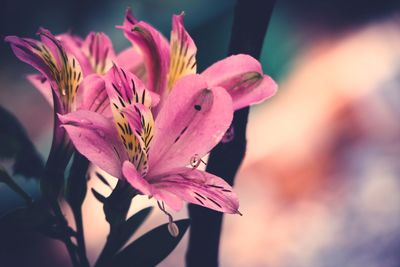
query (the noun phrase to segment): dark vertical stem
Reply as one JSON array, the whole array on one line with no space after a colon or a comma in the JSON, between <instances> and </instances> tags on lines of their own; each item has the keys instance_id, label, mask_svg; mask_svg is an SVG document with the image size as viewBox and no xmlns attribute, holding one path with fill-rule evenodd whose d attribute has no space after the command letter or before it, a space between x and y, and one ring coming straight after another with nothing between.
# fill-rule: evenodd
<instances>
[{"instance_id":1,"label":"dark vertical stem","mask_svg":"<svg viewBox=\"0 0 400 267\"><path fill-rule=\"evenodd\" d=\"M53 203L49 205L51 205L54 212L55 216L58 220L58 222L60 226L64 231L63 241L66 247L72 263L74 267L78 267L80 266L76 253L76 247L72 242L67 232L68 226L68 224L63 214L60 206L57 200Z\"/></svg>"},{"instance_id":2,"label":"dark vertical stem","mask_svg":"<svg viewBox=\"0 0 400 267\"><path fill-rule=\"evenodd\" d=\"M132 200L137 193L125 180L119 180L116 186L109 197L103 203L103 208L106 219L110 226L110 230L105 244L103 249L100 254L94 266L97 267L102 267L109 266L111 258L117 253L120 248L118 238L121 228L126 221L127 214L129 210Z\"/></svg>"},{"instance_id":3,"label":"dark vertical stem","mask_svg":"<svg viewBox=\"0 0 400 267\"><path fill-rule=\"evenodd\" d=\"M78 252L82 267L89 267L90 265L87 256L86 252L86 248L84 236L84 232L82 216L82 210L80 209L74 212L73 211L76 224L77 240L78 248Z\"/></svg>"},{"instance_id":4,"label":"dark vertical stem","mask_svg":"<svg viewBox=\"0 0 400 267\"><path fill-rule=\"evenodd\" d=\"M242 53L250 55L258 59L260 55L267 27L270 20L275 0L238 0L235 9L232 32L229 51L229 55ZM189 213L191 220L190 236L188 249L186 257L186 266L189 267L205 266L210 267L217 267L218 263L219 245L222 221L222 214L196 205L189 205ZM237 171L244 157L246 148L246 130L249 108L244 108L235 112L232 124L235 137L231 142L218 144L211 152L207 167L207 171L224 178L229 184L233 185L234 179Z\"/></svg>"},{"instance_id":5,"label":"dark vertical stem","mask_svg":"<svg viewBox=\"0 0 400 267\"><path fill-rule=\"evenodd\" d=\"M86 252L86 248L84 236L84 231L82 213L82 206L86 195L87 187L87 182L86 175L89 165L89 161L83 156L79 153L75 152L74 158L68 179L67 187L66 198L72 210L76 225L77 243L77 251L79 256L80 262L82 267L89 267L90 265L87 258Z\"/></svg>"},{"instance_id":6,"label":"dark vertical stem","mask_svg":"<svg viewBox=\"0 0 400 267\"><path fill-rule=\"evenodd\" d=\"M47 201L50 207L54 213L58 225L63 233L62 240L65 245L74 267L80 266L76 253L76 246L72 242L70 237L68 233L69 229L68 223L65 217L62 212L60 205L58 201L58 197L59 191L62 186L63 185L59 182L64 180L64 169L60 170L56 163L52 164L50 163L49 159L45 168L44 174L41 180L41 185L42 193L44 197ZM51 183L52 179L58 182L52 182Z\"/></svg>"}]
</instances>

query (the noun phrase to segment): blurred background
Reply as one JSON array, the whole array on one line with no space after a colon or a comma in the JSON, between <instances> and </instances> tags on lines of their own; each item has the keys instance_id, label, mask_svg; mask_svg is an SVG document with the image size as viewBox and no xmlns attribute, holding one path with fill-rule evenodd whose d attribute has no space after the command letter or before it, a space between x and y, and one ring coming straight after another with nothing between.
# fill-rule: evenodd
<instances>
[{"instance_id":1,"label":"blurred background","mask_svg":"<svg viewBox=\"0 0 400 267\"><path fill-rule=\"evenodd\" d=\"M396 116L400 115L400 1L318 0L300 1L278 0L267 33L261 59L264 71L279 83L278 94L264 103L252 108L248 128L248 147L245 160L237 177L235 188L240 198L243 217L225 215L222 237L220 262L222 267L337 267L400 267L400 127ZM94 1L68 0L2 0L0 15L0 38L10 35L34 37L36 30L42 25L57 34L67 31L83 36L92 30L105 32L111 37L118 52L130 44L114 26L122 24L125 7L131 6L136 16L151 23L169 37L171 15L185 11L185 23L198 48L198 65L200 71L227 54L234 5L234 1L184 0L98 0ZM33 69L15 58L7 44L0 42L0 105L17 115L45 160L50 149L52 133L52 110L43 97L24 79ZM68 266L63 244L31 236L15 240L5 240L0 236L0 243L7 244L7 251L0 253L0 264L11 261L8 266L40 266L47 262L52 266ZM84 220L89 257L92 262L96 259L106 237L107 225L103 218L102 208L89 193L84 205ZM176 249L160 266L165 267L184 267L184 256L187 244L187 235ZM0 183L0 211L8 210L24 203L12 192ZM135 237L168 219L156 210L147 223ZM36 197L39 189L37 182L17 176L15 180ZM153 203L144 198L137 198L132 211ZM106 195L109 189L92 178L91 185ZM187 217L187 211L174 215L175 219Z\"/></svg>"}]
</instances>

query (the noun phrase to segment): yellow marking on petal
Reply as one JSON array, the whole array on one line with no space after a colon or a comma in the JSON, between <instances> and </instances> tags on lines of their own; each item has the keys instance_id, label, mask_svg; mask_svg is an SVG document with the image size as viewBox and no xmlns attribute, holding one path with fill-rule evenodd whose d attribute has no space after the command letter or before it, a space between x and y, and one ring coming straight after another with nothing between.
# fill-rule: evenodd
<instances>
[{"instance_id":1,"label":"yellow marking on petal","mask_svg":"<svg viewBox=\"0 0 400 267\"><path fill-rule=\"evenodd\" d=\"M126 74L124 70L114 66L113 69L114 76L111 85L115 93L111 94L111 105L114 121L118 131L119 136L128 154L130 160L135 166L138 172L143 175L147 173L148 167L148 157L149 147L154 135L154 120L150 109L152 104L151 94L135 82L133 78ZM131 95L131 99L127 99ZM130 119L137 121L130 121Z\"/></svg>"},{"instance_id":2,"label":"yellow marking on petal","mask_svg":"<svg viewBox=\"0 0 400 267\"><path fill-rule=\"evenodd\" d=\"M138 149L140 145L138 139L135 135L133 131L134 131L129 124L127 119L125 115L123 114L121 109L117 109L113 106L113 113L114 121L118 130L118 133L121 140L125 148L128 153L130 159L131 159L138 153Z\"/></svg>"},{"instance_id":3,"label":"yellow marking on petal","mask_svg":"<svg viewBox=\"0 0 400 267\"><path fill-rule=\"evenodd\" d=\"M154 135L154 120L151 112L149 109L145 111L139 111L137 108L136 112L140 113L140 119L141 129L136 132L138 139L140 147L140 155L138 155L137 160L133 162L137 168L143 175L147 173L148 169L148 156L150 145Z\"/></svg>"},{"instance_id":4,"label":"yellow marking on petal","mask_svg":"<svg viewBox=\"0 0 400 267\"><path fill-rule=\"evenodd\" d=\"M61 78L59 82L59 87L62 92L60 93L65 97L65 101L70 110L75 110L75 99L76 95L79 85L83 79L82 71L79 64L75 58L71 56L72 57L67 57L67 60L63 66L61 73Z\"/></svg>"},{"instance_id":5,"label":"yellow marking on petal","mask_svg":"<svg viewBox=\"0 0 400 267\"><path fill-rule=\"evenodd\" d=\"M139 132L138 133L141 139L143 146L143 148L146 152L148 154L151 142L154 136L154 128L155 130L154 123L154 119L152 114L150 110L146 110L145 112L140 112L141 119L141 123L142 127L141 126L141 131Z\"/></svg>"},{"instance_id":6,"label":"yellow marking on petal","mask_svg":"<svg viewBox=\"0 0 400 267\"><path fill-rule=\"evenodd\" d=\"M82 71L80 66L77 60L73 57L66 54L64 50L59 50L60 61L61 65L58 64L54 56L44 44L38 46L41 50L36 52L43 60L49 68L51 72L52 76L58 87L58 88L62 102L66 111L71 111L75 109L75 98L78 87L80 83L83 79Z\"/></svg>"},{"instance_id":7,"label":"yellow marking on petal","mask_svg":"<svg viewBox=\"0 0 400 267\"><path fill-rule=\"evenodd\" d=\"M170 92L173 86L177 80L186 75L195 74L197 70L196 55L196 49L193 47L191 47L188 38L190 38L182 26L178 27L177 31L171 31L170 49L171 59L169 68L167 89Z\"/></svg>"},{"instance_id":8,"label":"yellow marking on petal","mask_svg":"<svg viewBox=\"0 0 400 267\"><path fill-rule=\"evenodd\" d=\"M137 170L141 175L145 175L148 170L148 154L151 142L154 135L154 119L149 108L146 113L141 111L135 107L129 105L129 103L123 102L123 105L117 103L112 101L112 108L115 125L116 125L120 139L128 153L129 159L135 166ZM138 124L140 125L139 129L132 129L132 126L129 124L127 116L123 111L126 107L136 109L131 112L137 112L139 116L139 120Z\"/></svg>"}]
</instances>

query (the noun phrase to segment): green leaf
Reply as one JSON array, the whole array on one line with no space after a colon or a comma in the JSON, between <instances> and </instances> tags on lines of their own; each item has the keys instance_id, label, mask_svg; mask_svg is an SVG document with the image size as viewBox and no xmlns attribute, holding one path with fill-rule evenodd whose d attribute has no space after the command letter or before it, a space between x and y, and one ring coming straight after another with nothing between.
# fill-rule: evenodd
<instances>
[{"instance_id":1,"label":"green leaf","mask_svg":"<svg viewBox=\"0 0 400 267\"><path fill-rule=\"evenodd\" d=\"M42 159L32 143L23 127L16 117L2 107L0 105L0 159L15 159L13 169L15 174L20 174L26 177L39 177L43 172L44 165Z\"/></svg>"},{"instance_id":2,"label":"green leaf","mask_svg":"<svg viewBox=\"0 0 400 267\"><path fill-rule=\"evenodd\" d=\"M107 239L107 241L101 253L95 266L109 266L109 261L125 244L136 231L139 227L152 211L153 207L148 207L141 210L133 215L126 221L116 227L110 229L112 229Z\"/></svg>"},{"instance_id":3,"label":"green leaf","mask_svg":"<svg viewBox=\"0 0 400 267\"><path fill-rule=\"evenodd\" d=\"M76 152L74 156L73 162L70 171L67 182L67 188L65 196L68 202L75 213L81 210L82 203L83 203L86 196L87 188L87 180L86 175L89 165L89 161L83 156L80 153Z\"/></svg>"},{"instance_id":4,"label":"green leaf","mask_svg":"<svg viewBox=\"0 0 400 267\"><path fill-rule=\"evenodd\" d=\"M114 251L118 251L132 236L149 215L153 209L153 207L148 207L141 210L133 215L124 223L119 227L118 231L118 235L116 239L116 250Z\"/></svg>"},{"instance_id":5,"label":"green leaf","mask_svg":"<svg viewBox=\"0 0 400 267\"><path fill-rule=\"evenodd\" d=\"M107 238L107 241L95 265L96 267L105 266L110 266L110 260L132 235L149 214L152 208L145 208L126 220L127 215L132 199L137 193L125 180L119 180L109 197L100 200L98 201L103 202L103 208L106 220L110 226L110 232ZM94 191L95 197L98 198L99 196L96 197L96 191Z\"/></svg>"},{"instance_id":6,"label":"green leaf","mask_svg":"<svg viewBox=\"0 0 400 267\"><path fill-rule=\"evenodd\" d=\"M32 198L15 182L3 168L0 164L0 182L4 183L12 190L23 198L28 205L32 203Z\"/></svg>"},{"instance_id":7,"label":"green leaf","mask_svg":"<svg viewBox=\"0 0 400 267\"><path fill-rule=\"evenodd\" d=\"M18 208L11 211L0 217L0 231L17 231L26 230L24 231L38 230L46 225L50 225L54 224L55 220L53 216L47 211L45 207L35 201L31 206L27 207Z\"/></svg>"},{"instance_id":8,"label":"green leaf","mask_svg":"<svg viewBox=\"0 0 400 267\"><path fill-rule=\"evenodd\" d=\"M110 184L106 179L104 176L97 172L95 173L97 177L98 177L101 182L107 186L112 189L111 185Z\"/></svg>"},{"instance_id":9,"label":"green leaf","mask_svg":"<svg viewBox=\"0 0 400 267\"><path fill-rule=\"evenodd\" d=\"M137 190L136 192L131 185L124 180L118 180L117 184L112 193L108 196L104 202L103 208L106 219L112 229L118 228L122 224L126 221L127 214L133 197L137 194Z\"/></svg>"},{"instance_id":10,"label":"green leaf","mask_svg":"<svg viewBox=\"0 0 400 267\"><path fill-rule=\"evenodd\" d=\"M94 196L99 202L104 203L105 203L106 199L107 198L98 192L93 188L91 188L91 190Z\"/></svg>"},{"instance_id":11,"label":"green leaf","mask_svg":"<svg viewBox=\"0 0 400 267\"><path fill-rule=\"evenodd\" d=\"M65 240L65 236L72 237L72 236L76 237L76 233L73 229L68 226L66 228L62 228L58 225L56 224L52 224L46 223L48 224L43 225L38 228L38 231L50 238L55 239L61 240Z\"/></svg>"},{"instance_id":12,"label":"green leaf","mask_svg":"<svg viewBox=\"0 0 400 267\"><path fill-rule=\"evenodd\" d=\"M147 233L129 245L114 257L110 266L127 267L137 266L144 267L152 267L157 265L169 255L179 243L189 226L189 219L185 219L183 220L179 220L175 222L179 229L179 233L177 237L171 236L168 230L168 224L164 224Z\"/></svg>"}]
</instances>

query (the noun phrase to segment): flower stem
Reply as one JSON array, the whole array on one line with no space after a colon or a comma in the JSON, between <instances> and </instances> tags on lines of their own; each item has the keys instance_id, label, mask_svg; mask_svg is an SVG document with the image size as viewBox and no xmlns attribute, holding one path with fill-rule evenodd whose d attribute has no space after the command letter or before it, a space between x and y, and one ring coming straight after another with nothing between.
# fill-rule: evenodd
<instances>
[{"instance_id":1,"label":"flower stem","mask_svg":"<svg viewBox=\"0 0 400 267\"><path fill-rule=\"evenodd\" d=\"M87 187L87 183L86 174L89 166L89 162L87 159L77 152L75 152L74 158L68 179L67 187L66 198L72 210L76 226L77 240L77 247L81 265L84 267L88 267L90 266L89 262L87 258L85 241L84 236L84 231L82 213L82 205L84 201L86 195Z\"/></svg>"},{"instance_id":2,"label":"flower stem","mask_svg":"<svg viewBox=\"0 0 400 267\"><path fill-rule=\"evenodd\" d=\"M107 240L102 251L101 252L96 262L95 267L99 267L106 266L106 265L111 258L117 251L115 247L114 248L115 238L117 230L115 227L110 226L110 231L108 235Z\"/></svg>"},{"instance_id":3,"label":"flower stem","mask_svg":"<svg viewBox=\"0 0 400 267\"><path fill-rule=\"evenodd\" d=\"M81 264L82 267L88 267L90 266L89 262L87 258L85 241L84 237L84 233L82 215L82 210L80 209L78 210L74 210L73 212L76 224L77 237L78 251L79 256Z\"/></svg>"},{"instance_id":4,"label":"flower stem","mask_svg":"<svg viewBox=\"0 0 400 267\"><path fill-rule=\"evenodd\" d=\"M78 267L82 266L79 263L76 253L76 247L72 242L68 234L67 235L68 224L63 214L60 206L57 200L51 205L55 215L59 221L60 226L64 229L63 241L66 247L72 263L74 267Z\"/></svg>"},{"instance_id":5,"label":"flower stem","mask_svg":"<svg viewBox=\"0 0 400 267\"><path fill-rule=\"evenodd\" d=\"M276 0L238 0L236 4L229 50L229 55L243 53L248 54L258 59L259 58L265 34L272 12ZM186 267L193 267L202 266L213 267L218 267L219 245L222 221L223 217L221 213L206 209L200 206L190 204L189 207L189 213L191 220L191 224L188 250L186 256ZM244 108L235 112L232 124L235 134L234 138L231 142L219 144L211 151L207 167L207 171L225 179L229 184L233 185L234 178L245 154L246 144L246 130L249 108ZM208 248L205 254L205 248Z\"/></svg>"},{"instance_id":6,"label":"flower stem","mask_svg":"<svg viewBox=\"0 0 400 267\"><path fill-rule=\"evenodd\" d=\"M69 232L69 228L68 223L65 217L62 212L62 210L58 201L58 196L60 191L62 187L62 183L64 180L64 172L65 166L60 167L56 162L48 160L46 164L45 171L43 176L41 180L41 184L42 194L49 204L57 220L58 226L63 231L62 240L66 247L72 263L74 267L80 267L80 265L76 253L76 246L72 243Z\"/></svg>"},{"instance_id":7,"label":"flower stem","mask_svg":"<svg viewBox=\"0 0 400 267\"><path fill-rule=\"evenodd\" d=\"M105 244L103 249L100 254L96 262L95 267L100 267L109 266L109 263L112 258L118 251L121 247L120 246L119 238L122 225L126 222L126 219L132 199L137 193L126 181L122 180L118 180L117 184L110 196L107 198L103 204L103 207L106 219L110 226L110 230Z\"/></svg>"}]
</instances>

